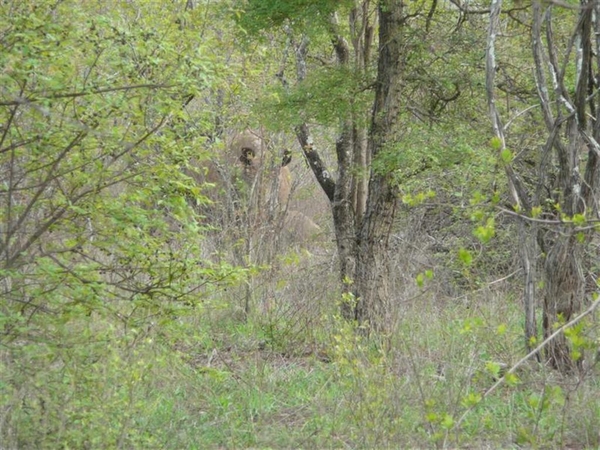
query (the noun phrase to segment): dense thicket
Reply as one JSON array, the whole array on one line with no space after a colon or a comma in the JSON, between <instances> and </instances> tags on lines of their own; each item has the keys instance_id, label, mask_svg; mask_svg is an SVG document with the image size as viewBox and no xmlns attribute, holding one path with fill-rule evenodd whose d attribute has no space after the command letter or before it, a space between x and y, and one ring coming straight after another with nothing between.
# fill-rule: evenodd
<instances>
[{"instance_id":1,"label":"dense thicket","mask_svg":"<svg viewBox=\"0 0 600 450\"><path fill-rule=\"evenodd\" d=\"M0 442L7 448L394 447L527 446L598 447L598 346L596 264L600 122L596 121L600 54L597 1L554 3L368 0L321 1L303 0L78 2L77 1L0 1Z\"/></svg>"}]
</instances>

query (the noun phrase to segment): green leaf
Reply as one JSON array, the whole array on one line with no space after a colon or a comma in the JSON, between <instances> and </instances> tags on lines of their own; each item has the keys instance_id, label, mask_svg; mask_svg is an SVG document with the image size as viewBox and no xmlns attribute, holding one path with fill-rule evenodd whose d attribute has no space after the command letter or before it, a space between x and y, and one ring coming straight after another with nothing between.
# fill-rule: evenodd
<instances>
[{"instance_id":1,"label":"green leaf","mask_svg":"<svg viewBox=\"0 0 600 450\"><path fill-rule=\"evenodd\" d=\"M495 218L488 218L485 225L479 226L475 229L474 233L477 238L483 243L488 243L495 235Z\"/></svg>"},{"instance_id":2,"label":"green leaf","mask_svg":"<svg viewBox=\"0 0 600 450\"><path fill-rule=\"evenodd\" d=\"M416 283L419 288L422 288L424 283L424 278L425 278L423 273L419 273L416 277Z\"/></svg>"},{"instance_id":3,"label":"green leaf","mask_svg":"<svg viewBox=\"0 0 600 450\"><path fill-rule=\"evenodd\" d=\"M440 424L441 427L446 430L451 430L454 425L454 418L449 414L444 414Z\"/></svg>"},{"instance_id":4,"label":"green leaf","mask_svg":"<svg viewBox=\"0 0 600 450\"><path fill-rule=\"evenodd\" d=\"M582 226L586 223L586 219L585 214L575 214L572 218L572 222L577 226Z\"/></svg>"},{"instance_id":5,"label":"green leaf","mask_svg":"<svg viewBox=\"0 0 600 450\"><path fill-rule=\"evenodd\" d=\"M490 141L489 143L492 149L498 151L496 150L500 150L502 146L502 140L498 137L493 137Z\"/></svg>"},{"instance_id":6,"label":"green leaf","mask_svg":"<svg viewBox=\"0 0 600 450\"><path fill-rule=\"evenodd\" d=\"M492 361L487 361L485 367L487 372L491 374L494 378L498 378L500 371L500 364L497 363Z\"/></svg>"},{"instance_id":7,"label":"green leaf","mask_svg":"<svg viewBox=\"0 0 600 450\"><path fill-rule=\"evenodd\" d=\"M501 159L504 164L510 164L514 158L514 156L513 152L508 149L503 149L500 153Z\"/></svg>"},{"instance_id":8,"label":"green leaf","mask_svg":"<svg viewBox=\"0 0 600 450\"><path fill-rule=\"evenodd\" d=\"M467 408L472 407L480 403L482 399L482 395L480 393L472 392L462 399L461 404L465 407Z\"/></svg>"},{"instance_id":9,"label":"green leaf","mask_svg":"<svg viewBox=\"0 0 600 450\"><path fill-rule=\"evenodd\" d=\"M471 265L473 260L472 253L467 250L463 248L460 248L458 252L458 256L460 261L467 267Z\"/></svg>"},{"instance_id":10,"label":"green leaf","mask_svg":"<svg viewBox=\"0 0 600 450\"><path fill-rule=\"evenodd\" d=\"M520 380L517 375L516 375L513 373L507 373L504 378L507 385L513 387L519 384L520 384Z\"/></svg>"}]
</instances>

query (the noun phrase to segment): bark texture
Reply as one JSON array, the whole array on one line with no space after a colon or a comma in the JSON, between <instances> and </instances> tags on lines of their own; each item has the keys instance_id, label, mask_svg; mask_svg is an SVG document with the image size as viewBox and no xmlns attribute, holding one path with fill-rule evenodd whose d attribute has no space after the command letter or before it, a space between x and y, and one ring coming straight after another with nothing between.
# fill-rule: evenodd
<instances>
[{"instance_id":1,"label":"bark texture","mask_svg":"<svg viewBox=\"0 0 600 450\"><path fill-rule=\"evenodd\" d=\"M543 159L550 161L553 155L558 167L555 181L549 190L557 194L560 210L553 212L557 219L562 214L571 217L597 218L598 184L599 125L597 120L598 102L597 96L591 94L599 68L597 57L594 76L594 56L592 50L592 36L597 34L599 24L593 20L593 8L598 9L598 2L582 0L580 4L579 17L566 50L562 56L557 50L557 41L553 31L552 5L542 12L542 3L534 1L532 34L537 86L544 113L549 138L544 149ZM558 323L568 322L580 311L585 297L584 263L585 243L591 237L585 232L576 237L576 230L562 228L549 231L543 235L542 244L546 252L544 266L545 284L543 320L544 335L549 336L555 329ZM546 360L553 367L563 372L570 372L576 368L577 362L572 359L570 347L563 335L549 343L546 351ZM576 87L574 94L566 86L564 75L571 53L575 53ZM552 91L546 83L546 77L553 80L554 98L550 95ZM545 172L539 178L549 178ZM559 106L553 108L553 100ZM542 168L547 172L550 165ZM545 53L542 43L546 43Z\"/></svg>"},{"instance_id":2,"label":"bark texture","mask_svg":"<svg viewBox=\"0 0 600 450\"><path fill-rule=\"evenodd\" d=\"M524 277L523 304L525 319L525 344L528 349L532 348L533 343L537 341L536 306L536 294L535 287L537 244L535 237L536 233L534 225L522 219L518 223L519 254ZM495 40L500 28L500 14L502 6L502 0L495 0L491 3L486 53L486 92L490 117L494 133L499 142L499 149L500 154L506 150L506 142L503 123L499 112L496 106L495 87L496 63ZM512 203L527 215L531 215L532 209L532 201L526 188L509 163L503 163Z\"/></svg>"},{"instance_id":3,"label":"bark texture","mask_svg":"<svg viewBox=\"0 0 600 450\"><path fill-rule=\"evenodd\" d=\"M600 124L598 120L599 100L595 93L600 67L600 61L592 49L600 44L599 1L581 0L571 35L565 38L566 21L564 13L555 19L552 12L561 5L534 0L532 7L531 40L536 86L547 137L540 149L537 167L530 187L524 184L510 163L505 164L507 179L514 203L521 214L520 243L525 279L525 310L528 345L536 330L535 309L535 269L539 257L534 244L536 239L544 259L541 265L545 283L543 298L543 332L546 339L554 333L558 326L574 318L581 309L585 298L585 284L584 273L586 244L592 239L588 228L578 229L574 224L598 218L598 179L600 148ZM486 85L494 132L501 142L501 150L505 149L504 129L494 102L494 83L495 65L494 42L500 28L501 0L492 0L488 37ZM576 366L568 341L561 333L557 338L549 341L545 349L547 364L563 372L571 372ZM571 87L572 79L566 80L566 73L575 73L575 89ZM531 216L534 208L542 217L538 224ZM555 23L561 27L561 38L554 34Z\"/></svg>"},{"instance_id":4,"label":"bark texture","mask_svg":"<svg viewBox=\"0 0 600 450\"><path fill-rule=\"evenodd\" d=\"M341 313L348 320L355 321L366 330L383 330L389 323L389 296L387 290L389 273L388 260L388 245L394 217L397 195L390 173L374 173L369 165L381 152L392 148L398 138L397 130L401 101L401 84L403 72L402 37L405 18L403 4L400 0L379 0L376 19L370 13L370 0L365 0L352 9L349 19L352 49L339 31L338 16L332 15L330 22L331 41L338 66L364 74L371 57L371 49L374 39L374 22L379 21L378 63L374 102L370 119L366 120L353 114L340 118L339 135L336 145L337 169L335 179L326 167L314 146L308 125L304 124L296 128L296 134L305 156L318 182L330 200L332 210L339 262L343 299ZM306 76L306 60L308 41L304 38L295 48L298 81L302 82ZM365 122L369 122L370 130L366 131Z\"/></svg>"},{"instance_id":5,"label":"bark texture","mask_svg":"<svg viewBox=\"0 0 600 450\"><path fill-rule=\"evenodd\" d=\"M388 257L389 237L391 233L396 204L397 194L389 174L372 172L369 184L367 205L359 235L357 264L355 280L358 301L356 314L358 320L376 330L384 328L389 322L389 294L387 290L389 273ZM374 103L368 145L368 152L373 160L397 140L397 127L401 103L402 59L403 7L403 1L387 0L379 3L379 37L378 70Z\"/></svg>"},{"instance_id":6,"label":"bark texture","mask_svg":"<svg viewBox=\"0 0 600 450\"><path fill-rule=\"evenodd\" d=\"M544 338L548 337L553 333L555 324L560 320L563 324L569 321L580 311L584 292L584 280L581 262L581 247L573 236L566 239L560 239L554 243L546 258L545 264L546 282L546 290L544 300L543 322ZM548 343L546 350L546 359L551 366L564 372L568 372L574 369L575 363L572 359L570 349L564 334L562 334Z\"/></svg>"}]
</instances>

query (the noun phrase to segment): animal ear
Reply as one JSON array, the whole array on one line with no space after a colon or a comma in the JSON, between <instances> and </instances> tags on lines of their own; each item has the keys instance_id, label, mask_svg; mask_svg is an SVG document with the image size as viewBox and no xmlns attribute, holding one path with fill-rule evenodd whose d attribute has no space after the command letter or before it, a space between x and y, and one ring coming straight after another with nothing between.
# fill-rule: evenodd
<instances>
[{"instance_id":1,"label":"animal ear","mask_svg":"<svg viewBox=\"0 0 600 450\"><path fill-rule=\"evenodd\" d=\"M252 162L255 157L255 153L253 149L247 147L243 147L245 148L242 148L240 158L239 156L239 161L246 166L248 166L252 165Z\"/></svg>"},{"instance_id":2,"label":"animal ear","mask_svg":"<svg viewBox=\"0 0 600 450\"><path fill-rule=\"evenodd\" d=\"M292 153L289 149L285 149L284 152L282 160L282 167L284 167L288 165L291 162L292 158Z\"/></svg>"}]
</instances>

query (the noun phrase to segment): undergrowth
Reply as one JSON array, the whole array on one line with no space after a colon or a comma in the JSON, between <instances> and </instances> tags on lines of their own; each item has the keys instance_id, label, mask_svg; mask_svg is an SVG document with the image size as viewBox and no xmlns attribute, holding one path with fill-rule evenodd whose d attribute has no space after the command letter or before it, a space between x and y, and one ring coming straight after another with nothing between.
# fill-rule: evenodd
<instances>
[{"instance_id":1,"label":"undergrowth","mask_svg":"<svg viewBox=\"0 0 600 450\"><path fill-rule=\"evenodd\" d=\"M246 318L233 314L233 305L178 318L156 330L136 337L138 331L111 335L106 328L102 345L81 340L81 332L77 332L82 358L72 364L46 360L45 371L33 371L43 366L40 353L21 360L19 365L3 363L3 380L27 379L18 392L5 382L2 387L3 404L8 405L2 413L3 430L12 429L8 448L247 448L410 448L480 447L592 448L600 445L598 430L600 419L600 389L593 365L584 373L565 378L531 360L494 393L482 399L483 394L524 352L519 306L500 292L484 290L470 298L444 302L424 296L406 307L396 331L386 336L361 337L335 315L335 301L323 301L316 312L280 299L272 302L267 311L257 309ZM472 407L462 423L457 423L462 414Z\"/></svg>"}]
</instances>

